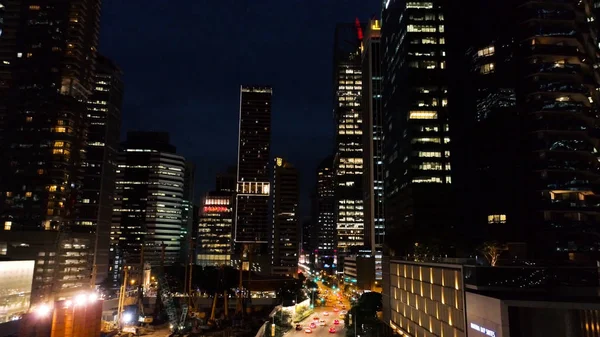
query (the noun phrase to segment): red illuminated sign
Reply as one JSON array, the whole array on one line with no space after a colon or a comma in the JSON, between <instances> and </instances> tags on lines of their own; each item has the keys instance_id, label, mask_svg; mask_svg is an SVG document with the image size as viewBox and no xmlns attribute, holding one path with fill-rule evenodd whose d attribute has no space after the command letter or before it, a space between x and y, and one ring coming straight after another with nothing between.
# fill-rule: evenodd
<instances>
[{"instance_id":1,"label":"red illuminated sign","mask_svg":"<svg viewBox=\"0 0 600 337\"><path fill-rule=\"evenodd\" d=\"M355 20L355 26L357 30L358 38L361 42L363 39L363 33L360 21L357 17Z\"/></svg>"},{"instance_id":2,"label":"red illuminated sign","mask_svg":"<svg viewBox=\"0 0 600 337\"><path fill-rule=\"evenodd\" d=\"M203 212L206 213L220 213L227 212L229 211L228 207L222 206L206 206L203 208Z\"/></svg>"}]
</instances>

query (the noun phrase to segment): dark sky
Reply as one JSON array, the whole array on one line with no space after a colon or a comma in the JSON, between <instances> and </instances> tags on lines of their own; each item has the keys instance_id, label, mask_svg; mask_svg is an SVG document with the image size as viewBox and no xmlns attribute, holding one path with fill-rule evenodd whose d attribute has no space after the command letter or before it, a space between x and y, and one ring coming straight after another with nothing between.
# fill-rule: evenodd
<instances>
[{"instance_id":1,"label":"dark sky","mask_svg":"<svg viewBox=\"0 0 600 337\"><path fill-rule=\"evenodd\" d=\"M332 94L332 47L335 24L339 22L353 22L358 16L362 21L379 14L380 0L103 0L100 52L114 60L125 72L125 98L123 112L123 134L129 130L169 131L179 153L196 164L196 197L213 188L215 174L236 163L239 101L239 85L244 84L267 84L274 87L271 156L282 156L299 168L302 182L302 214L309 214L308 196L314 185L314 171L319 162L331 152L333 147Z\"/></svg>"}]
</instances>

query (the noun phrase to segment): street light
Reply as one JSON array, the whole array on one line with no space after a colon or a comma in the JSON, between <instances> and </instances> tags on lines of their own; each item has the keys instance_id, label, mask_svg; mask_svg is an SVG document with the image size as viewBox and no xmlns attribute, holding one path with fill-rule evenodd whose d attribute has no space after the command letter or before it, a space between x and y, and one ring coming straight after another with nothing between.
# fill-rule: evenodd
<instances>
[{"instance_id":1,"label":"street light","mask_svg":"<svg viewBox=\"0 0 600 337\"><path fill-rule=\"evenodd\" d=\"M36 314L41 318L43 317L47 317L50 313L52 309L50 306L50 305L43 303L45 304L40 305L36 310Z\"/></svg>"}]
</instances>

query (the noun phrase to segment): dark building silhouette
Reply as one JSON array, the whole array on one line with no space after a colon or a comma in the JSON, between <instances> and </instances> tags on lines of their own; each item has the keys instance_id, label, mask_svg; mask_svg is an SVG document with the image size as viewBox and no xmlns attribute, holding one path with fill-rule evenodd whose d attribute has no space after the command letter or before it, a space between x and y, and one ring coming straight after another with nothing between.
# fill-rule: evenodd
<instances>
[{"instance_id":1,"label":"dark building silhouette","mask_svg":"<svg viewBox=\"0 0 600 337\"><path fill-rule=\"evenodd\" d=\"M185 162L184 187L182 209L182 231L181 236L182 240L181 261L187 264L190 261L195 261L194 255L194 238L198 235L194 235L196 228L194 221L194 210L195 188L195 172L196 166L191 162Z\"/></svg>"},{"instance_id":2,"label":"dark building silhouette","mask_svg":"<svg viewBox=\"0 0 600 337\"><path fill-rule=\"evenodd\" d=\"M383 167L382 144L383 139L382 122L382 80L380 43L381 24L379 20L371 20L367 26L362 51L362 112L364 166L363 184L364 202L365 238L364 245L371 248L374 256L376 250L381 250L383 246L385 233L385 225L383 181Z\"/></svg>"},{"instance_id":3,"label":"dark building silhouette","mask_svg":"<svg viewBox=\"0 0 600 337\"><path fill-rule=\"evenodd\" d=\"M360 50L363 26L358 22L357 24L338 24L336 27L334 45L334 72L333 76L334 84L334 117L336 128L336 136L334 166L336 182L335 187L336 211L336 238L337 250L342 253L346 251L353 246L362 246L364 242L364 217L362 180L363 170L363 123L361 107L362 99L362 70Z\"/></svg>"},{"instance_id":4,"label":"dark building silhouette","mask_svg":"<svg viewBox=\"0 0 600 337\"><path fill-rule=\"evenodd\" d=\"M333 263L336 250L336 226L335 179L335 175L333 157L331 156L323 160L318 167L316 173L316 194L313 213L315 217L313 230L315 234L314 245L315 262L321 265Z\"/></svg>"},{"instance_id":5,"label":"dark building silhouette","mask_svg":"<svg viewBox=\"0 0 600 337\"><path fill-rule=\"evenodd\" d=\"M129 132L120 152L118 163L116 197L114 207L111 239L115 266L121 268L126 265L137 269L147 263L154 267L160 265L162 252L164 244L164 265L169 266L179 262L183 245L181 235L184 230L182 210L184 197L185 159L176 153L176 147L170 144L169 134L162 132ZM120 269L115 268L115 276Z\"/></svg>"},{"instance_id":6,"label":"dark building silhouette","mask_svg":"<svg viewBox=\"0 0 600 337\"><path fill-rule=\"evenodd\" d=\"M123 91L122 72L112 61L100 55L97 60L94 78L94 89L88 100L86 119L87 125L87 138L85 150L85 159L80 167L83 173L81 193L81 197L76 204L77 211L75 225L96 227L96 247L94 257L97 283L101 283L108 276L109 264L110 230L112 219L118 151L120 137L121 113L123 98Z\"/></svg>"},{"instance_id":7,"label":"dark building silhouette","mask_svg":"<svg viewBox=\"0 0 600 337\"><path fill-rule=\"evenodd\" d=\"M232 193L236 191L237 179L237 169L235 166L229 168L224 172L218 173L216 179L216 191L232 192Z\"/></svg>"},{"instance_id":8,"label":"dark building silhouette","mask_svg":"<svg viewBox=\"0 0 600 337\"><path fill-rule=\"evenodd\" d=\"M593 14L599 3L592 1L555 1L531 2L513 0L483 5L475 2L471 5L477 19L470 23L473 33L465 54L465 73L471 74L463 95L468 105L462 124L468 127L465 133L473 155L468 164L472 178L466 187L470 192L469 201L475 235L473 245L492 238L508 245L512 256L554 260L561 259L579 260L598 257L600 213L598 186L600 179L600 166L597 155L599 142L598 123L600 78L596 69L598 62L598 26Z\"/></svg>"},{"instance_id":9,"label":"dark building silhouette","mask_svg":"<svg viewBox=\"0 0 600 337\"><path fill-rule=\"evenodd\" d=\"M269 169L271 129L271 104L272 88L263 86L241 86L240 92L239 140L238 149L236 212L236 216L234 232L235 252L239 255L246 250L245 258L251 256L248 261L252 261L252 269L262 273L269 273L271 262L269 256L269 244L271 227L269 223L269 205L270 183Z\"/></svg>"},{"instance_id":10,"label":"dark building silhouette","mask_svg":"<svg viewBox=\"0 0 600 337\"><path fill-rule=\"evenodd\" d=\"M276 157L273 169L274 175L272 193L273 221L271 245L272 249L272 274L291 276L297 275L300 246L300 242L299 201L299 175L297 170L293 165L282 158Z\"/></svg>"},{"instance_id":11,"label":"dark building silhouette","mask_svg":"<svg viewBox=\"0 0 600 337\"><path fill-rule=\"evenodd\" d=\"M412 254L422 251L443 251L454 243L449 239L446 234L453 231L451 187L449 106L453 103L448 101L448 76L446 58L447 47L445 21L448 7L446 1L409 2L400 0L385 1L382 17L381 39L383 82L383 147L386 237L389 249L400 255Z\"/></svg>"},{"instance_id":12,"label":"dark building silhouette","mask_svg":"<svg viewBox=\"0 0 600 337\"><path fill-rule=\"evenodd\" d=\"M93 92L95 81L100 10L100 0L31 1L26 0L2 1L0 12L0 102L0 229L7 245L26 245L32 239L31 253L43 256L50 253L55 254L48 265L36 267L34 291L45 296L67 296L89 286L96 227L76 223L76 204L82 200L81 192L84 176L82 164L85 160L86 138L88 130L87 103ZM66 267L63 257L68 254L78 254L78 263ZM36 241L41 237L47 238L55 248L52 252L40 247L47 246Z\"/></svg>"}]
</instances>

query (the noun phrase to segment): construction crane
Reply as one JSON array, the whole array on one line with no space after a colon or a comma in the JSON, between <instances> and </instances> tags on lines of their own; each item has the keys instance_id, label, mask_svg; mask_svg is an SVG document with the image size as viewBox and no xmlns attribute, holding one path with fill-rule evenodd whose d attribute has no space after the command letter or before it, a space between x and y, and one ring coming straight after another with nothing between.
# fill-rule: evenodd
<instances>
[{"instance_id":1,"label":"construction crane","mask_svg":"<svg viewBox=\"0 0 600 337\"><path fill-rule=\"evenodd\" d=\"M157 277L158 285L158 292L157 296L161 301L165 309L170 325L171 330L174 334L180 332L182 328L177 316L177 308L171 295L166 275L164 271L164 266L165 250L166 246L163 242L161 253L161 260L159 269Z\"/></svg>"}]
</instances>

